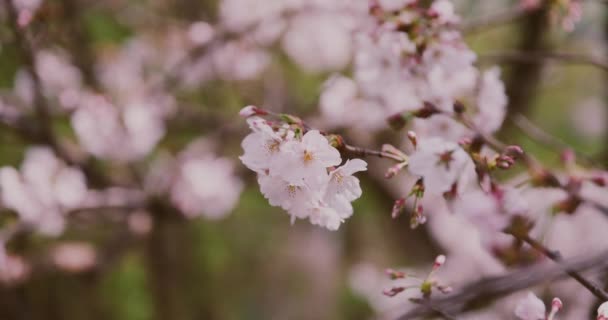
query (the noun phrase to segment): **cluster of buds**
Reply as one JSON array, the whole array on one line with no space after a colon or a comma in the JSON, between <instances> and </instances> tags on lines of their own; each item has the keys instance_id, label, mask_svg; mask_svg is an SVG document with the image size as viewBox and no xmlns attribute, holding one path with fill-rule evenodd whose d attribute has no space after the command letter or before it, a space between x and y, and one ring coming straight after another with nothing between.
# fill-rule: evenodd
<instances>
[{"instance_id":1,"label":"cluster of buds","mask_svg":"<svg viewBox=\"0 0 608 320\"><path fill-rule=\"evenodd\" d=\"M506 147L501 154L497 155L495 159L495 164L498 168L503 169L509 169L515 164L516 160L523 156L524 153L522 148L520 146L512 145Z\"/></svg>"},{"instance_id":2,"label":"cluster of buds","mask_svg":"<svg viewBox=\"0 0 608 320\"><path fill-rule=\"evenodd\" d=\"M555 320L558 312L563 308L563 304L561 300L556 297L552 299L551 309L547 315L546 308L542 300L540 300L533 292L529 292L527 296L518 303L515 310L515 315L521 320L537 320L541 319L550 320Z\"/></svg>"},{"instance_id":3,"label":"cluster of buds","mask_svg":"<svg viewBox=\"0 0 608 320\"><path fill-rule=\"evenodd\" d=\"M396 218L405 210L406 206L406 199L413 196L413 212L410 218L410 227L413 229L426 222L426 216L424 215L423 206L419 204L419 200L423 198L425 190L423 179L418 179L412 188L410 192L406 198L401 198L395 201L391 214L392 218Z\"/></svg>"},{"instance_id":4,"label":"cluster of buds","mask_svg":"<svg viewBox=\"0 0 608 320\"><path fill-rule=\"evenodd\" d=\"M382 147L382 152L390 155L396 159L400 159L397 164L390 167L385 174L385 178L388 179L392 178L398 174L401 170L407 167L409 156L397 148L389 144L384 144Z\"/></svg>"},{"instance_id":5,"label":"cluster of buds","mask_svg":"<svg viewBox=\"0 0 608 320\"><path fill-rule=\"evenodd\" d=\"M404 272L391 269L387 269L386 273L391 280L412 280L412 284L396 286L390 288L383 291L383 294L389 297L393 297L404 291L411 289L418 289L424 298L427 298L431 296L433 289L435 289L444 294L449 294L452 290L452 288L446 285L440 284L434 277L434 275L446 261L446 257L442 255L437 256L429 273L424 279L418 278L416 276ZM412 301L416 302L419 300L414 298Z\"/></svg>"},{"instance_id":6,"label":"cluster of buds","mask_svg":"<svg viewBox=\"0 0 608 320\"><path fill-rule=\"evenodd\" d=\"M402 130L413 118L427 119L436 114L442 113L434 104L429 102L425 102L421 108L415 110L402 112L393 115L387 118L387 121L390 127L395 130Z\"/></svg>"}]
</instances>

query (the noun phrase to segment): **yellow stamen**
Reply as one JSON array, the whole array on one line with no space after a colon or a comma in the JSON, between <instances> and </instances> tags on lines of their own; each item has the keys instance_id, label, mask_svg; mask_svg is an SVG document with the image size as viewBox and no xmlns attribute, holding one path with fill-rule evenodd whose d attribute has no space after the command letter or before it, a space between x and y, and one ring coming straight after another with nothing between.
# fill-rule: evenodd
<instances>
[{"instance_id":1,"label":"yellow stamen","mask_svg":"<svg viewBox=\"0 0 608 320\"><path fill-rule=\"evenodd\" d=\"M303 159L305 163L308 163L315 159L314 158L313 154L310 151L306 150L304 152L304 157Z\"/></svg>"}]
</instances>

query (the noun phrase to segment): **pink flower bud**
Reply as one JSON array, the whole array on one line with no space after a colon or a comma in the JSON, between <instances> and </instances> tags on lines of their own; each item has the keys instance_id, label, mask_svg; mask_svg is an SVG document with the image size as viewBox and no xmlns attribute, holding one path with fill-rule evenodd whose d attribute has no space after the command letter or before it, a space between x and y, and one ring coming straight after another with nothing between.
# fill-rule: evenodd
<instances>
[{"instance_id":1,"label":"pink flower bud","mask_svg":"<svg viewBox=\"0 0 608 320\"><path fill-rule=\"evenodd\" d=\"M608 320L608 300L600 305L597 311L598 317L597 315L597 320Z\"/></svg>"},{"instance_id":2,"label":"pink flower bud","mask_svg":"<svg viewBox=\"0 0 608 320\"><path fill-rule=\"evenodd\" d=\"M394 287L390 289L388 289L383 291L383 294L389 297L393 297L400 293L404 291L406 289L403 287Z\"/></svg>"},{"instance_id":3,"label":"pink flower bud","mask_svg":"<svg viewBox=\"0 0 608 320\"><path fill-rule=\"evenodd\" d=\"M413 131L408 131L407 133L407 137L414 147L415 149L417 146L417 136L415 132Z\"/></svg>"},{"instance_id":4,"label":"pink flower bud","mask_svg":"<svg viewBox=\"0 0 608 320\"><path fill-rule=\"evenodd\" d=\"M265 110L252 105L250 105L245 107L240 110L239 115L246 118L249 117L256 115L260 115L261 116L266 115L269 113Z\"/></svg>"},{"instance_id":5,"label":"pink flower bud","mask_svg":"<svg viewBox=\"0 0 608 320\"><path fill-rule=\"evenodd\" d=\"M446 256L444 255L440 255L438 256L437 256L434 263L433 268L435 270L441 267L446 261Z\"/></svg>"},{"instance_id":6,"label":"pink flower bud","mask_svg":"<svg viewBox=\"0 0 608 320\"><path fill-rule=\"evenodd\" d=\"M556 309L557 310L561 310L563 306L563 304L561 300L559 298L555 297L552 301L552 308Z\"/></svg>"},{"instance_id":7,"label":"pink flower bud","mask_svg":"<svg viewBox=\"0 0 608 320\"><path fill-rule=\"evenodd\" d=\"M391 216L393 219L398 217L404 209L405 207L405 199L403 198L396 200L394 203L392 211Z\"/></svg>"},{"instance_id":8,"label":"pink flower bud","mask_svg":"<svg viewBox=\"0 0 608 320\"><path fill-rule=\"evenodd\" d=\"M572 149L565 149L560 155L560 159L562 163L564 166L568 166L573 165L576 161L576 155Z\"/></svg>"},{"instance_id":9,"label":"pink flower bud","mask_svg":"<svg viewBox=\"0 0 608 320\"><path fill-rule=\"evenodd\" d=\"M603 187L607 185L607 183L605 175L600 175L602 174L594 176L591 178L591 182L597 185L598 186Z\"/></svg>"},{"instance_id":10,"label":"pink flower bud","mask_svg":"<svg viewBox=\"0 0 608 320\"><path fill-rule=\"evenodd\" d=\"M391 280L403 279L407 277L406 273L401 271L397 271L389 268L385 270L385 273L389 276Z\"/></svg>"},{"instance_id":11,"label":"pink flower bud","mask_svg":"<svg viewBox=\"0 0 608 320\"><path fill-rule=\"evenodd\" d=\"M509 145L511 146L507 146L503 152L503 154L511 157L512 158L516 159L523 155L524 154L524 150L519 146L515 145Z\"/></svg>"},{"instance_id":12,"label":"pink flower bud","mask_svg":"<svg viewBox=\"0 0 608 320\"><path fill-rule=\"evenodd\" d=\"M438 284L437 288L440 292L444 294L448 294L452 292L453 290L453 288L449 286L439 285Z\"/></svg>"}]
</instances>

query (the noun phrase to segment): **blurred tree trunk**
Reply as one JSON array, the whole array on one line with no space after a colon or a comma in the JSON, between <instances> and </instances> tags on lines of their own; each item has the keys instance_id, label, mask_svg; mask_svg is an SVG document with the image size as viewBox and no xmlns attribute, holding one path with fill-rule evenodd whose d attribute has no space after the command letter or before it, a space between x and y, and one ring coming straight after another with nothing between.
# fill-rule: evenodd
<instances>
[{"instance_id":1,"label":"blurred tree trunk","mask_svg":"<svg viewBox=\"0 0 608 320\"><path fill-rule=\"evenodd\" d=\"M520 63L514 63L511 67L506 80L506 89L509 100L508 107L508 114L520 113L524 114L528 113L534 102L538 90L540 86L544 64L541 59L539 61ZM520 36L516 51L522 54L538 52L547 52L551 48L547 34L550 30L549 17L549 11L544 5L543 7L527 15L521 22L518 28ZM507 122L503 128L503 132L507 133L511 132L513 128L511 123Z\"/></svg>"},{"instance_id":2,"label":"blurred tree trunk","mask_svg":"<svg viewBox=\"0 0 608 320\"><path fill-rule=\"evenodd\" d=\"M93 49L93 45L87 33L86 26L83 20L84 12L82 5L78 0L62 0L64 18L62 22L66 24L68 47L72 56L74 64L79 68L83 76L84 82L93 89L100 90L100 85L95 74L95 57Z\"/></svg>"},{"instance_id":3,"label":"blurred tree trunk","mask_svg":"<svg viewBox=\"0 0 608 320\"><path fill-rule=\"evenodd\" d=\"M192 222L185 219L175 208L161 200L157 200L150 207L154 221L153 229L148 236L146 247L146 257L148 269L148 283L153 298L155 319L160 320L213 319L213 303L208 296L200 297L201 287L208 285L204 268L200 268L193 255L194 247L194 240L191 236L193 231L190 227Z\"/></svg>"},{"instance_id":4,"label":"blurred tree trunk","mask_svg":"<svg viewBox=\"0 0 608 320\"><path fill-rule=\"evenodd\" d=\"M607 6L605 14L603 27L604 45L604 51L607 57L608 55L608 8ZM606 143L601 151L600 158L600 162L604 168L608 168L608 143ZM604 100L608 106L608 76L605 75L604 82L605 86L604 87ZM608 142L608 130L605 130L604 136L604 140ZM608 123L608 117L604 120Z\"/></svg>"}]
</instances>

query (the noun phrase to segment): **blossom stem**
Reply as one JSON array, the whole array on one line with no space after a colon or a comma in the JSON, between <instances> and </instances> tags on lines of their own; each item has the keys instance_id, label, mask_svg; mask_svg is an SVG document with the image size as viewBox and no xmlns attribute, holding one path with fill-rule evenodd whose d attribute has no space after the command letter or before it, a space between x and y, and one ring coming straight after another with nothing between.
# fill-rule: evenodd
<instances>
[{"instance_id":1,"label":"blossom stem","mask_svg":"<svg viewBox=\"0 0 608 320\"><path fill-rule=\"evenodd\" d=\"M404 162L404 159L390 153L358 147L354 146L344 143L343 145L343 149L357 156L363 156L361 157L372 156L382 158L386 158L391 159L397 162Z\"/></svg>"},{"instance_id":2,"label":"blossom stem","mask_svg":"<svg viewBox=\"0 0 608 320\"><path fill-rule=\"evenodd\" d=\"M475 308L489 303L510 294L545 282L562 278L564 274L564 269L580 272L587 270L599 270L608 266L608 251L603 251L595 255L562 262L561 266L535 266L513 271L505 275L487 278L479 280L463 287L457 292L444 297L432 299L412 310L398 317L399 320L419 319L425 316L436 316L438 308L453 315L457 315Z\"/></svg>"},{"instance_id":3,"label":"blossom stem","mask_svg":"<svg viewBox=\"0 0 608 320\"><path fill-rule=\"evenodd\" d=\"M555 137L536 125L520 112L509 117L509 120L513 122L515 126L532 139L537 141L543 146L548 146L559 152L568 149L573 150L579 158L583 159L591 165L598 165L595 160L576 149L557 137Z\"/></svg>"},{"instance_id":4,"label":"blossom stem","mask_svg":"<svg viewBox=\"0 0 608 320\"><path fill-rule=\"evenodd\" d=\"M561 254L557 251L551 250L541 243L528 235L519 235L515 233L509 233L518 239L528 244L536 250L544 255L553 261L561 265L563 261ZM572 269L566 268L565 271L568 275L577 281L599 299L603 301L608 300L608 293L604 290L598 286L587 279L578 272Z\"/></svg>"},{"instance_id":5,"label":"blossom stem","mask_svg":"<svg viewBox=\"0 0 608 320\"><path fill-rule=\"evenodd\" d=\"M25 31L19 24L18 19L18 13L13 1L7 0L3 0L3 4L6 9L9 25L14 37L15 44L20 56L23 60L25 70L30 76L32 80L34 99L33 104L39 128L35 133L36 139L49 145L56 153L62 157L66 156L51 128L51 120L49 110L46 99L43 94L41 79L36 69L34 51Z\"/></svg>"}]
</instances>

